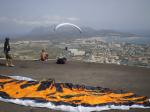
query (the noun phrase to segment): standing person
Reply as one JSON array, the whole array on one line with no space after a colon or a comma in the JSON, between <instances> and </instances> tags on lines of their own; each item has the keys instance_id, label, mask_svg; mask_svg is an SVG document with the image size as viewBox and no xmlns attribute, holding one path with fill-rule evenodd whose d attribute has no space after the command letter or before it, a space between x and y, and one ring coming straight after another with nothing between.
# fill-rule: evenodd
<instances>
[{"instance_id":1,"label":"standing person","mask_svg":"<svg viewBox=\"0 0 150 112\"><path fill-rule=\"evenodd\" d=\"M10 53L10 47L9 40L11 40L7 37L5 38L4 47L4 52L6 59L6 66L10 66L13 67L15 65L13 64L12 63L12 57Z\"/></svg>"},{"instance_id":2,"label":"standing person","mask_svg":"<svg viewBox=\"0 0 150 112\"><path fill-rule=\"evenodd\" d=\"M68 47L65 47L65 50L68 51Z\"/></svg>"}]
</instances>

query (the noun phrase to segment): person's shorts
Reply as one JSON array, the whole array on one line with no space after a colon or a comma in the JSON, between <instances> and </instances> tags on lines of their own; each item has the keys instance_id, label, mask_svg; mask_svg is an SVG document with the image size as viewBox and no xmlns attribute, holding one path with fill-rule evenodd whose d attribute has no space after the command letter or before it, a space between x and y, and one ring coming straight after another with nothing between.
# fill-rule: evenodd
<instances>
[{"instance_id":1,"label":"person's shorts","mask_svg":"<svg viewBox=\"0 0 150 112\"><path fill-rule=\"evenodd\" d=\"M12 57L10 53L6 53L5 56L6 54L6 59L12 59Z\"/></svg>"}]
</instances>

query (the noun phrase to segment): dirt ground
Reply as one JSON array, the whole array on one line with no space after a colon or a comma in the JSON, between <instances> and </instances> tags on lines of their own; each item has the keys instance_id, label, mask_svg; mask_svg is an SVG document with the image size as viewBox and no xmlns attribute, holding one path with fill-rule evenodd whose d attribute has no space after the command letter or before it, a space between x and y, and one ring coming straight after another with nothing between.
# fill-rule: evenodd
<instances>
[{"instance_id":1,"label":"dirt ground","mask_svg":"<svg viewBox=\"0 0 150 112\"><path fill-rule=\"evenodd\" d=\"M0 60L0 74L8 76L12 75L16 75L28 77L38 80L46 79L51 78L56 80L56 82L66 82L76 84L81 84L93 86L99 86L109 88L118 89L122 89L126 91L130 91L140 95L142 95L146 96L150 98L150 68L134 67L124 66L109 64L98 64L94 63L78 62L70 61L66 63L68 64L60 65L56 64L55 61L40 62L40 61L14 61L15 67L6 67L4 63L5 63L4 60ZM51 109L43 108L34 108L18 105L15 104L2 102L0 100L0 112L60 112L62 111L49 110ZM150 112L150 109L132 109L126 111L120 110L116 110L102 111L105 112Z\"/></svg>"}]
</instances>

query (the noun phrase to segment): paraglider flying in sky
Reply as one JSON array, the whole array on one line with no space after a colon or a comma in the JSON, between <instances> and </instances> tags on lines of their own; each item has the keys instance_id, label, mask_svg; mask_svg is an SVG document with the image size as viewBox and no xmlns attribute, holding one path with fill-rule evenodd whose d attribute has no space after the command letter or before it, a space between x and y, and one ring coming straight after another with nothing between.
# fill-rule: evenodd
<instances>
[{"instance_id":1,"label":"paraglider flying in sky","mask_svg":"<svg viewBox=\"0 0 150 112\"><path fill-rule=\"evenodd\" d=\"M56 31L60 28L66 26L70 26L77 29L81 34L82 32L81 28L74 24L70 23L60 23L62 24L58 24L55 28L54 30Z\"/></svg>"}]
</instances>

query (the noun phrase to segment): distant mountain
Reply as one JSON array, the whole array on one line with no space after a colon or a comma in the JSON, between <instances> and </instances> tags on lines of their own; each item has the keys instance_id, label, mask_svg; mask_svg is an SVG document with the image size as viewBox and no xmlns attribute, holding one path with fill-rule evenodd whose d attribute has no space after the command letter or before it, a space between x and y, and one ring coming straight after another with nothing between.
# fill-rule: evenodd
<instances>
[{"instance_id":1,"label":"distant mountain","mask_svg":"<svg viewBox=\"0 0 150 112\"><path fill-rule=\"evenodd\" d=\"M149 38L141 37L135 34L121 32L113 30L96 30L92 28L88 27L81 27L82 31L82 33L81 33L76 29L68 27L62 28L55 31L53 26L51 27L39 27L35 28L27 34L19 37L21 39L32 40L43 39L41 40L47 39L54 40L58 40L63 41L61 40L66 40L71 39L69 40L80 38L85 38L96 37L100 37L106 40L107 41L113 41L124 42L122 41L129 42L150 42L150 40ZM147 40L144 40L145 39Z\"/></svg>"}]
</instances>

